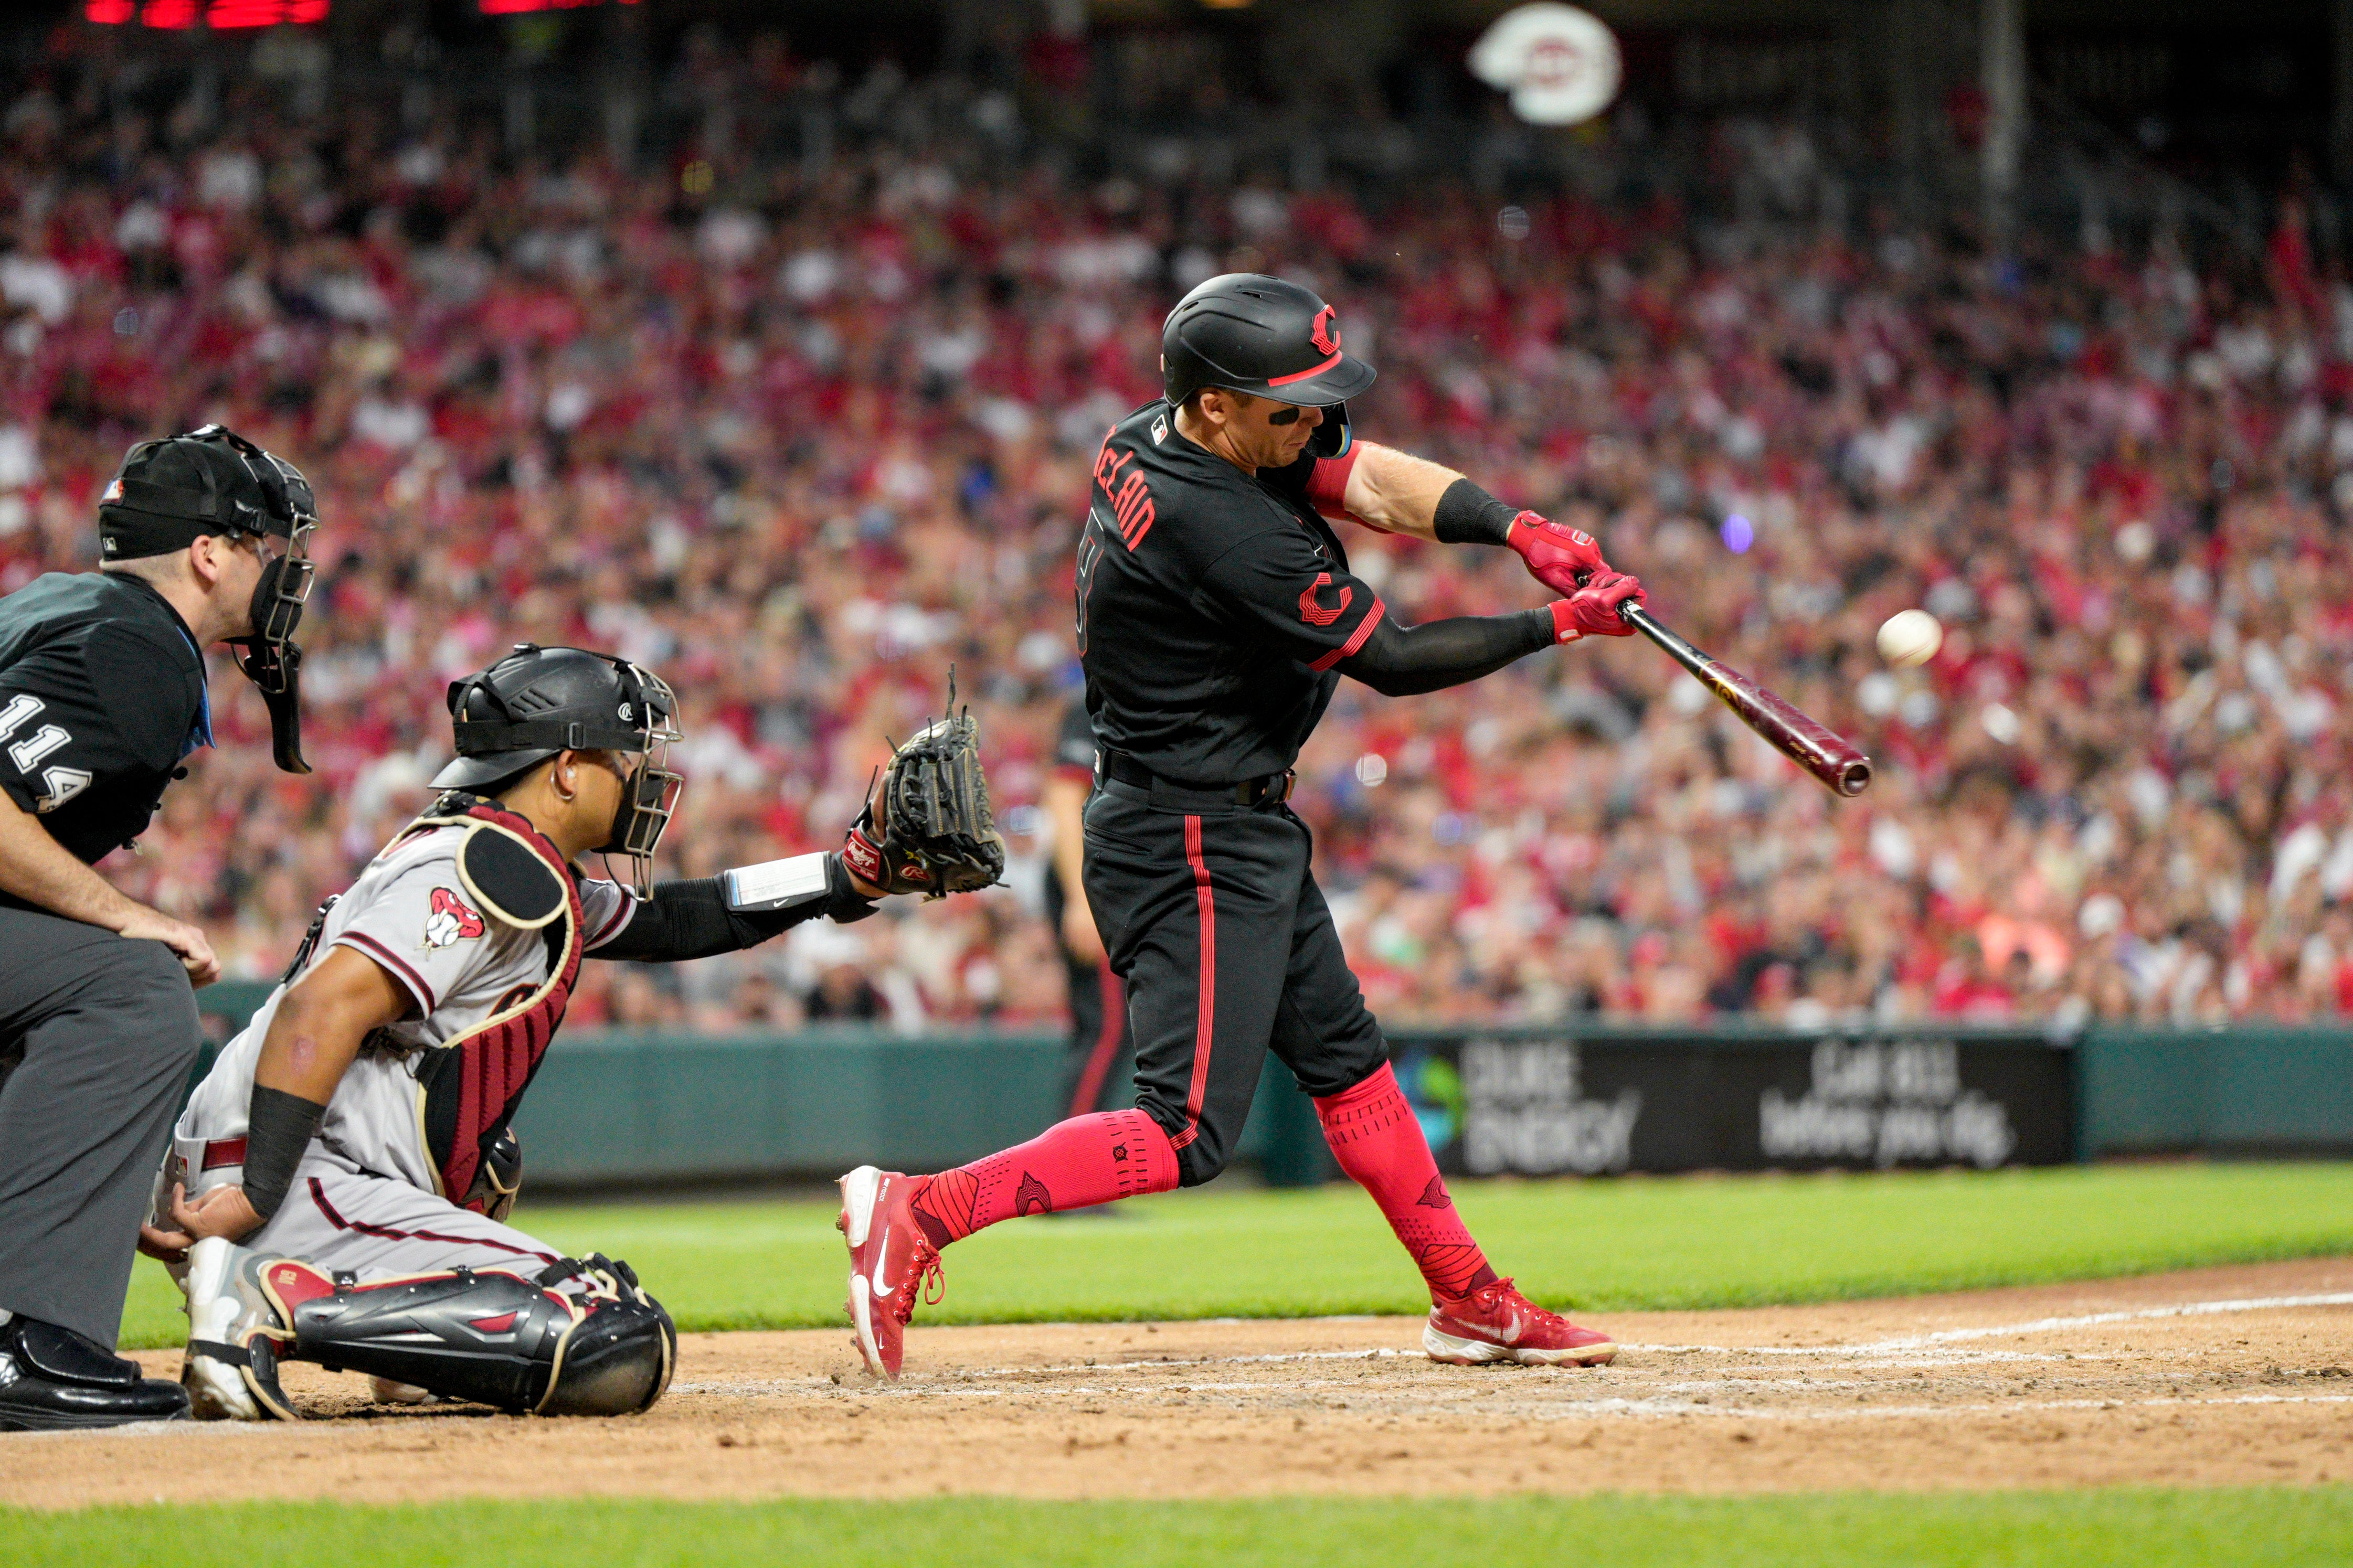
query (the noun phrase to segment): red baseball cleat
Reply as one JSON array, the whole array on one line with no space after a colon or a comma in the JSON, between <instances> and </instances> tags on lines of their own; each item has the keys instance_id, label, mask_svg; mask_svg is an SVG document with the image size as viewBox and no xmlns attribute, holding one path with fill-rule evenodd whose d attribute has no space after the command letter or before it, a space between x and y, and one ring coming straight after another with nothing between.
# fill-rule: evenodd
<instances>
[{"instance_id":1,"label":"red baseball cleat","mask_svg":"<svg viewBox=\"0 0 2353 1568\"><path fill-rule=\"evenodd\" d=\"M1525 1300L1508 1278L1489 1282L1458 1300L1433 1305L1424 1334L1424 1348L1432 1361L1462 1365L1498 1363L1546 1365L1565 1363L1589 1365L1610 1362L1618 1346L1606 1335L1583 1328Z\"/></svg>"},{"instance_id":2,"label":"red baseball cleat","mask_svg":"<svg viewBox=\"0 0 2353 1568\"><path fill-rule=\"evenodd\" d=\"M912 1200L923 1190L925 1180L866 1165L849 1173L838 1182L843 1202L838 1226L843 1232L852 1261L846 1310L855 1328L856 1341L870 1373L895 1382L902 1369L904 1332L921 1291L942 1283L939 1254L912 1212ZM928 1300L935 1303L941 1297L935 1288Z\"/></svg>"}]
</instances>

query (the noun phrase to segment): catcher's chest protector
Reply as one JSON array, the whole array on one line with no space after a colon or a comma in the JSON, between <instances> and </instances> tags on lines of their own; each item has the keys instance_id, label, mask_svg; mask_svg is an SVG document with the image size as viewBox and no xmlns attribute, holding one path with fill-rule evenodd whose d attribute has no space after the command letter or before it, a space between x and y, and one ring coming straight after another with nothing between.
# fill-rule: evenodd
<instances>
[{"instance_id":1,"label":"catcher's chest protector","mask_svg":"<svg viewBox=\"0 0 2353 1568\"><path fill-rule=\"evenodd\" d=\"M478 1183L486 1156L519 1104L565 1015L583 958L585 924L578 889L560 854L526 819L487 801L453 791L417 820L416 828L459 826L466 831L457 857L460 882L491 917L515 928L537 931L546 943L548 971L539 986L513 994L481 1025L427 1051L418 1068L419 1116L441 1195L474 1212L488 1214L500 1196L494 1183Z\"/></svg>"}]
</instances>

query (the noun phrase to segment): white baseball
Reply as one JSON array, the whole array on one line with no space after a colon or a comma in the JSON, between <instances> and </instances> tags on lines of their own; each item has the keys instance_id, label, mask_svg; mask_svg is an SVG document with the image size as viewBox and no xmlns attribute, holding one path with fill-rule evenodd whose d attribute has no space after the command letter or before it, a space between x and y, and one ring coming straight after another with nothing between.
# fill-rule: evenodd
<instances>
[{"instance_id":1,"label":"white baseball","mask_svg":"<svg viewBox=\"0 0 2353 1568\"><path fill-rule=\"evenodd\" d=\"M1877 649L1887 663L1899 668L1917 667L1934 657L1942 644L1942 628L1936 618L1926 611L1916 608L1901 611L1885 621L1877 633Z\"/></svg>"}]
</instances>

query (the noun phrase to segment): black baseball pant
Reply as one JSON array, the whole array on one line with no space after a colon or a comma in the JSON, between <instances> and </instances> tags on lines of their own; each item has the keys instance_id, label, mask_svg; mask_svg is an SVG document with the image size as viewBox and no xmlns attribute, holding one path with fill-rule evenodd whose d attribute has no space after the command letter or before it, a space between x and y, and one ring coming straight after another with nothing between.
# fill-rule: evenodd
<instances>
[{"instance_id":1,"label":"black baseball pant","mask_svg":"<svg viewBox=\"0 0 2353 1568\"><path fill-rule=\"evenodd\" d=\"M1269 1048L1289 1066L1304 1091L1317 1097L1339 1094L1375 1072L1388 1058L1386 1043L1363 998L1310 867L1312 837L1304 823L1280 803L1243 807L1229 792L1193 791L1156 781L1149 789L1103 778L1085 810L1084 882L1113 970L1124 983L1136 1053L1137 1104L1167 1132L1179 1155L1182 1185L1206 1183L1224 1168L1242 1131Z\"/></svg>"},{"instance_id":2,"label":"black baseball pant","mask_svg":"<svg viewBox=\"0 0 2353 1568\"><path fill-rule=\"evenodd\" d=\"M179 960L159 941L123 939L108 930L17 906L0 905L0 1309L75 1331L111 1349L116 1342L141 1224L153 1201L155 1175L203 1039L195 996Z\"/></svg>"},{"instance_id":3,"label":"black baseball pant","mask_svg":"<svg viewBox=\"0 0 2353 1568\"><path fill-rule=\"evenodd\" d=\"M1134 1044L1129 1031L1124 986L1106 957L1084 962L1067 952L1063 954L1071 1021L1065 1070L1064 1118L1127 1108L1134 1062Z\"/></svg>"}]
</instances>

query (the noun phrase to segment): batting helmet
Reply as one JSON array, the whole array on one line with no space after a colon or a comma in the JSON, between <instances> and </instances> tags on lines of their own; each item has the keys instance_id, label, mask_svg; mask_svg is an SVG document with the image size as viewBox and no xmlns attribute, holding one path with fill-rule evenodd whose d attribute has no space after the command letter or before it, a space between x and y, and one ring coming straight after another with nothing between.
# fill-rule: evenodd
<instances>
[{"instance_id":1,"label":"batting helmet","mask_svg":"<svg viewBox=\"0 0 2353 1568\"><path fill-rule=\"evenodd\" d=\"M1345 353L1335 310L1311 289L1272 276L1238 273L1214 277L1193 289L1167 316L1164 327L1162 359L1165 395L1173 405L1205 386L1228 388L1299 405L1333 407L1369 389L1377 374L1369 364Z\"/></svg>"}]
</instances>

